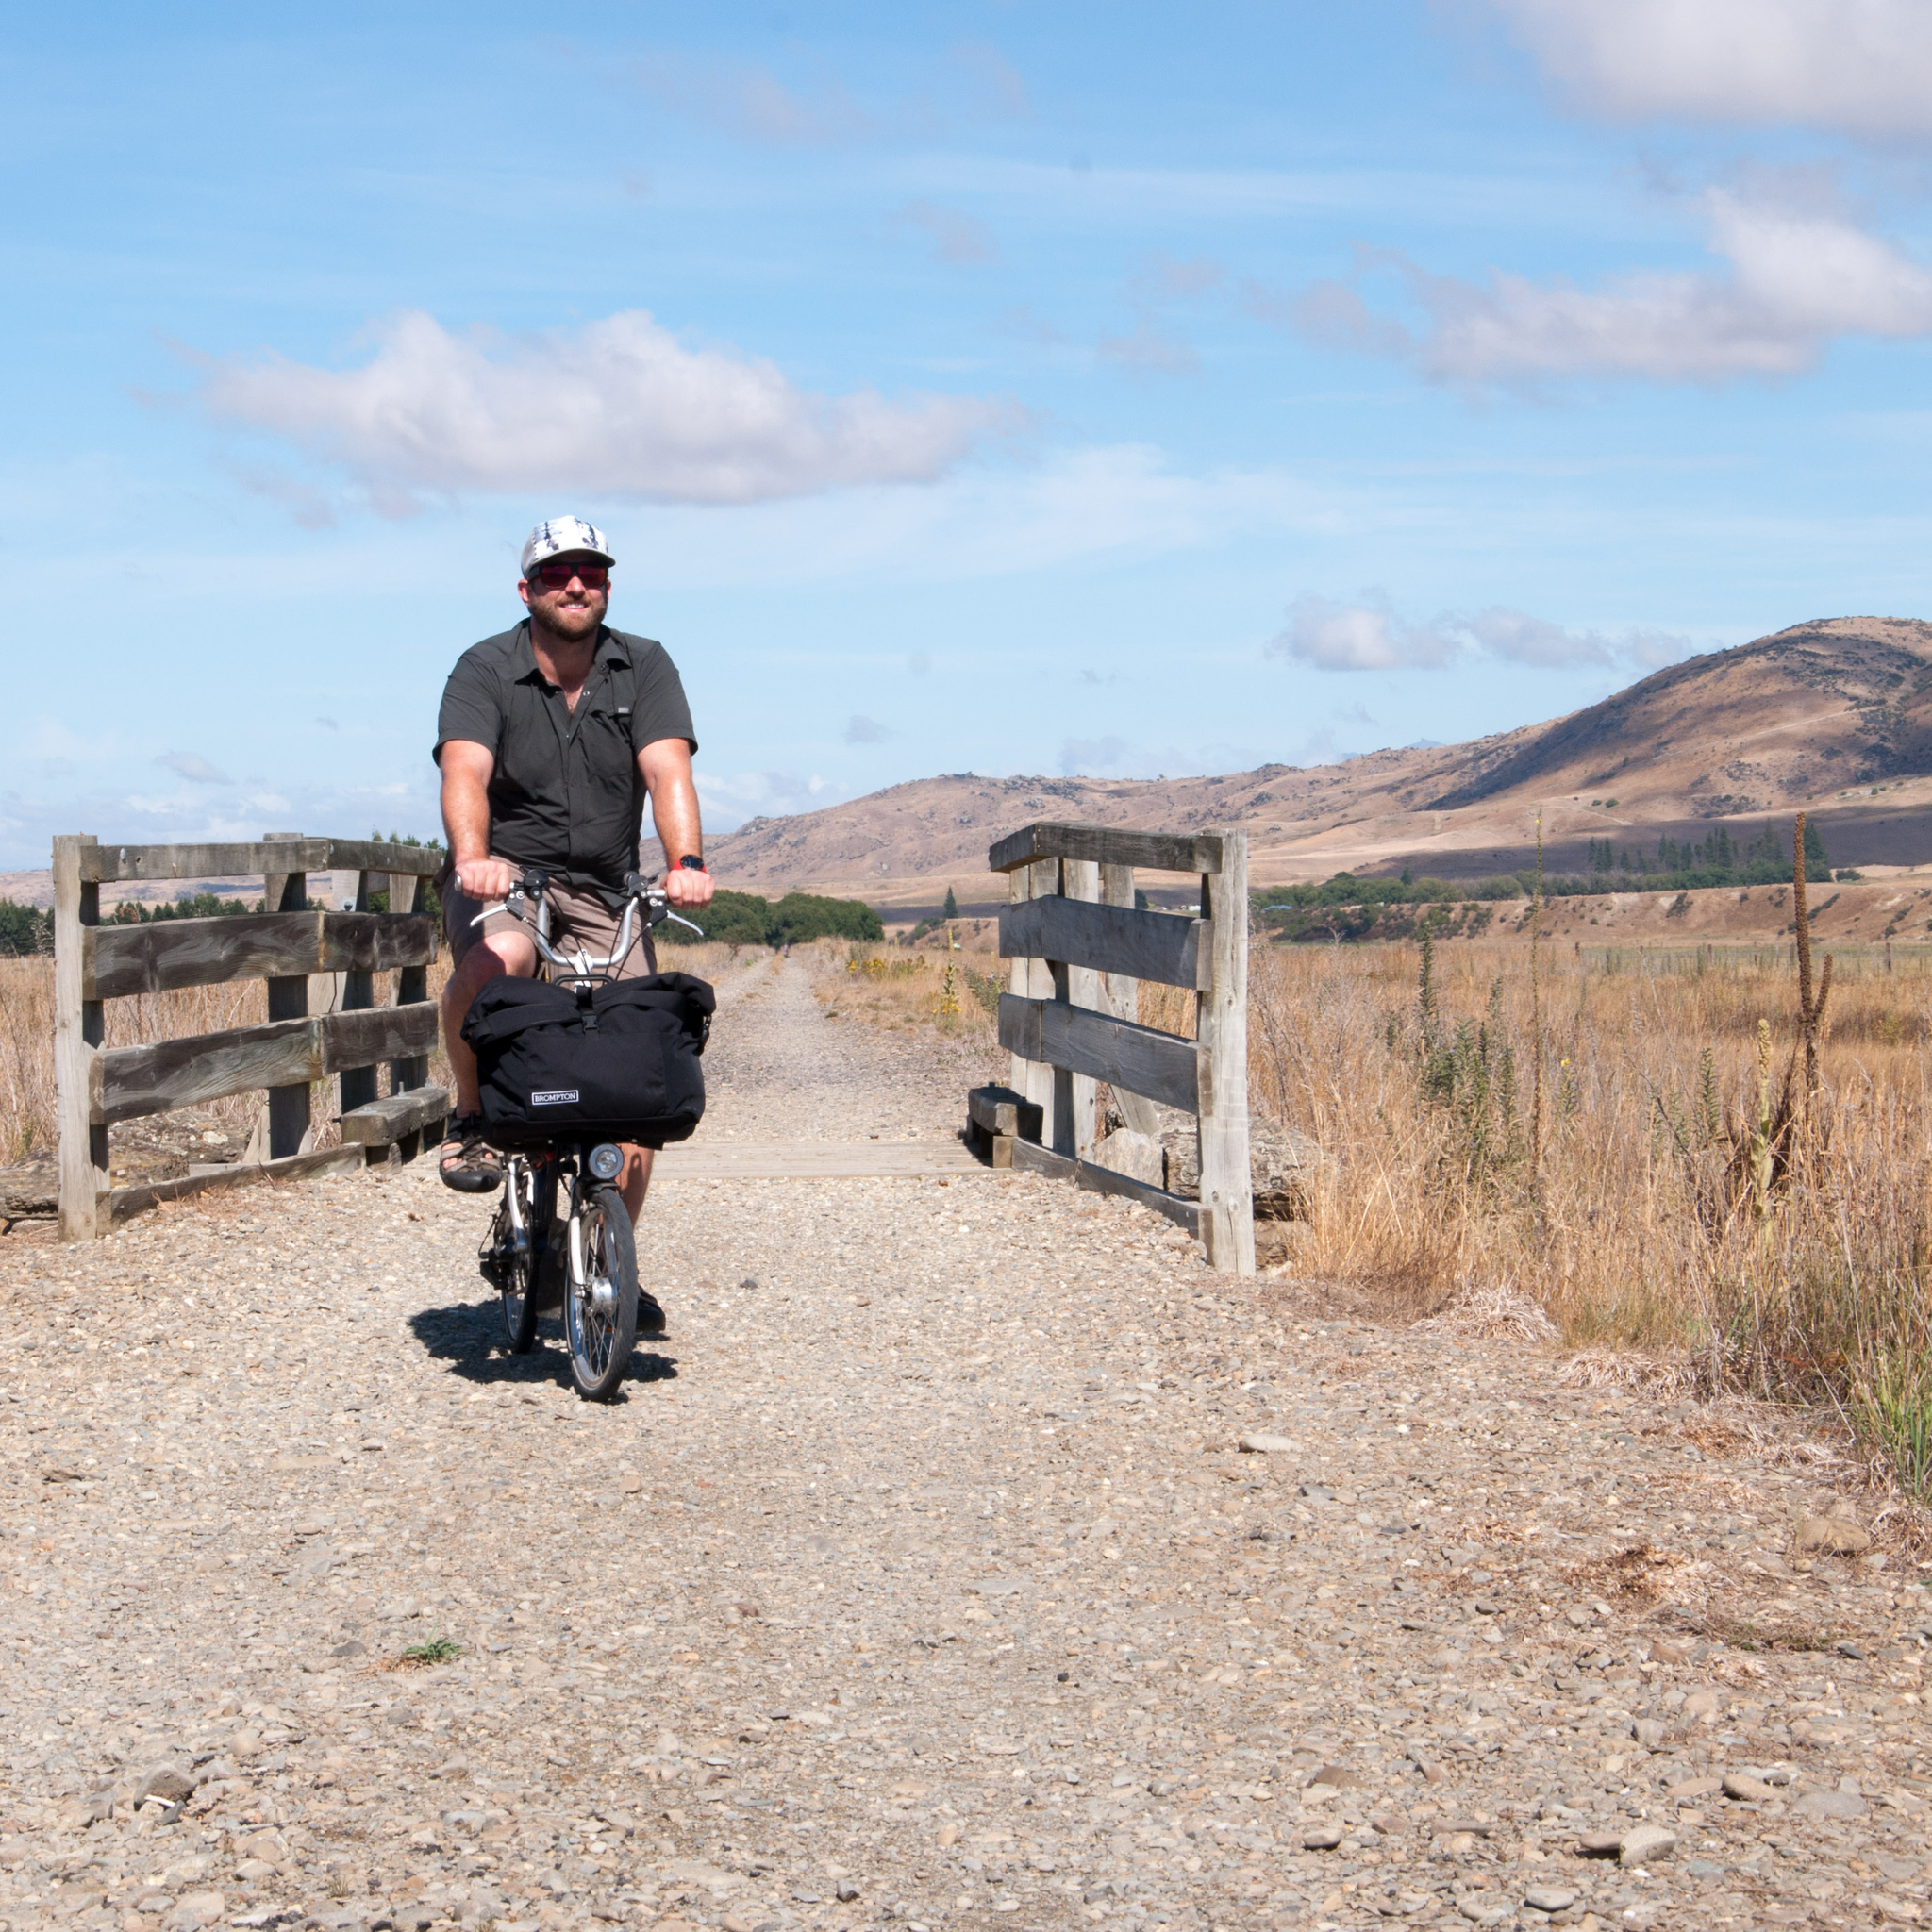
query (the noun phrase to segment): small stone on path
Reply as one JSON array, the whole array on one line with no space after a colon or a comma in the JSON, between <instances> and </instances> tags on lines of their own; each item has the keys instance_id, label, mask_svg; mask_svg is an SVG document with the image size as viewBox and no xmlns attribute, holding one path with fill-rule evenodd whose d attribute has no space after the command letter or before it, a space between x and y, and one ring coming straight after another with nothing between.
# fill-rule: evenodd
<instances>
[{"instance_id":1,"label":"small stone on path","mask_svg":"<svg viewBox=\"0 0 1932 1932\"><path fill-rule=\"evenodd\" d=\"M1854 1520L1837 1517L1807 1518L1801 1523L1795 1537L1795 1549L1799 1555L1815 1554L1861 1555L1870 1548L1870 1534Z\"/></svg>"}]
</instances>

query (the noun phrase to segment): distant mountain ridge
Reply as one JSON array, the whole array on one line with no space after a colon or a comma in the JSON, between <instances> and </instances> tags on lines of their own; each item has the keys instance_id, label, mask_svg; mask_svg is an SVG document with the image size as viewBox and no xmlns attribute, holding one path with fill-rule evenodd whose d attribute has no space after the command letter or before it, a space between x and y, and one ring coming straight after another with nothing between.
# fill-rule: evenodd
<instances>
[{"instance_id":1,"label":"distant mountain ridge","mask_svg":"<svg viewBox=\"0 0 1932 1932\"><path fill-rule=\"evenodd\" d=\"M950 884L966 904L1001 898L1005 881L985 873L986 847L1013 826L1042 817L1189 830L1216 825L1246 829L1257 884L1410 866L1453 878L1513 870L1529 862L1540 808L1549 865L1581 871L1591 841L1652 849L1661 836L1696 842L1720 820L1748 841L1763 818L1805 808L1819 821L1837 863L1910 864L1932 858L1932 624L1911 619L1849 617L1807 622L1738 647L1669 666L1599 704L1561 718L1456 745L1385 749L1319 768L1269 764L1248 773L1145 781L955 774L909 782L811 813L755 820L709 846L721 880L771 896L790 889L861 897L887 908L931 909Z\"/></svg>"},{"instance_id":2,"label":"distant mountain ridge","mask_svg":"<svg viewBox=\"0 0 1932 1932\"><path fill-rule=\"evenodd\" d=\"M1178 831L1221 826L1246 830L1257 885L1400 870L1457 879L1519 870L1532 863L1539 810L1551 871L1585 872L1592 844L1655 852L1661 838L1697 845L1722 822L1740 845L1802 806L1818 823L1837 865L1910 865L1932 860L1932 624L1908 618L1846 617L1814 621L1663 669L1600 703L1557 719L1455 745L1388 748L1311 769L1273 762L1248 772L1148 781L955 774L905 783L808 814L758 818L707 844L720 884L776 899L791 890L861 899L890 913L936 914L949 885L966 908L1004 900L1007 882L984 870L987 847L1014 827L1042 817ZM45 905L51 881L44 871L0 875L0 895ZM198 883L129 889L153 897Z\"/></svg>"}]
</instances>

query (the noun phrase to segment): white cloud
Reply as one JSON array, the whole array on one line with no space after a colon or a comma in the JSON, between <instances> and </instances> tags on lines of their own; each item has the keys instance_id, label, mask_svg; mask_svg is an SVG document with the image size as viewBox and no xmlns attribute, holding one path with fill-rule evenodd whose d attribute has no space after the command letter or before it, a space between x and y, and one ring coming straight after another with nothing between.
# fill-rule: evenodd
<instances>
[{"instance_id":1,"label":"white cloud","mask_svg":"<svg viewBox=\"0 0 1932 1932\"><path fill-rule=\"evenodd\" d=\"M176 751L158 756L154 761L184 779L195 784L228 785L233 781L203 757L195 753Z\"/></svg>"},{"instance_id":2,"label":"white cloud","mask_svg":"<svg viewBox=\"0 0 1932 1932\"><path fill-rule=\"evenodd\" d=\"M994 264L999 259L999 249L991 230L982 221L920 197L907 206L892 218L895 225L917 227L929 237L941 260L957 265Z\"/></svg>"},{"instance_id":3,"label":"white cloud","mask_svg":"<svg viewBox=\"0 0 1932 1932\"><path fill-rule=\"evenodd\" d=\"M1385 595L1369 591L1358 604L1343 605L1311 593L1302 596L1291 608L1288 626L1267 646L1268 654L1288 657L1322 669L1356 671L1436 666L1445 662L1455 645L1437 625L1408 625L1395 617Z\"/></svg>"},{"instance_id":4,"label":"white cloud","mask_svg":"<svg viewBox=\"0 0 1932 1932\"><path fill-rule=\"evenodd\" d=\"M720 833L737 829L750 817L785 815L814 810L849 797L852 789L815 774L808 777L792 771L771 771L722 774L700 771L696 777L707 825Z\"/></svg>"},{"instance_id":5,"label":"white cloud","mask_svg":"<svg viewBox=\"0 0 1932 1932\"><path fill-rule=\"evenodd\" d=\"M1648 628L1630 628L1612 636L1594 630L1573 630L1505 607L1491 607L1466 619L1443 620L1449 629L1464 634L1492 658L1542 667L1595 664L1636 667L1647 672L1678 661L1693 653L1695 646L1688 636Z\"/></svg>"},{"instance_id":6,"label":"white cloud","mask_svg":"<svg viewBox=\"0 0 1932 1932\"><path fill-rule=\"evenodd\" d=\"M1267 655L1286 657L1326 670L1357 671L1435 667L1472 654L1502 661L1544 668L1594 664L1656 669L1692 654L1690 639L1652 629L1628 629L1613 637L1590 629L1574 630L1507 607L1491 606L1469 617L1444 613L1426 625L1409 625L1394 613L1385 594L1369 591L1356 604L1341 604L1312 594L1303 596L1291 609L1289 625L1267 647ZM1335 714L1343 722L1371 723L1358 708Z\"/></svg>"},{"instance_id":7,"label":"white cloud","mask_svg":"<svg viewBox=\"0 0 1932 1932\"><path fill-rule=\"evenodd\" d=\"M1490 0L1550 75L1581 105L1607 116L1802 125L1833 129L1865 139L1932 134L1932 10L1923 0Z\"/></svg>"},{"instance_id":8,"label":"white cloud","mask_svg":"<svg viewBox=\"0 0 1932 1932\"><path fill-rule=\"evenodd\" d=\"M1491 607L1459 625L1491 655L1511 661L1542 666L1611 662L1616 655L1610 642L1595 632L1573 632L1552 623L1504 607Z\"/></svg>"},{"instance_id":9,"label":"white cloud","mask_svg":"<svg viewBox=\"0 0 1932 1932\"><path fill-rule=\"evenodd\" d=\"M171 785L152 791L125 789L131 759L125 747L120 747L58 790L0 791L0 868L45 866L51 836L79 825L95 828L108 842L255 842L265 830L308 825L350 835L377 822L425 837L442 836L434 784L421 779L375 784L305 782L292 776L287 785L274 788L250 779L209 781L209 790Z\"/></svg>"},{"instance_id":10,"label":"white cloud","mask_svg":"<svg viewBox=\"0 0 1932 1932\"><path fill-rule=\"evenodd\" d=\"M1324 282L1306 291L1296 313L1308 334L1374 353L1406 355L1437 379L1479 385L1574 376L1633 377L1713 383L1740 376L1780 377L1807 371L1841 336L1912 338L1932 334L1932 273L1832 208L1748 197L1715 188L1703 195L1710 252L1725 262L1723 271L1631 274L1596 290L1496 272L1486 285L1429 275L1396 257L1367 258L1354 282ZM1359 292L1360 275L1392 260L1428 321L1417 330L1372 308Z\"/></svg>"},{"instance_id":11,"label":"white cloud","mask_svg":"<svg viewBox=\"0 0 1932 1932\"><path fill-rule=\"evenodd\" d=\"M895 404L869 391L834 398L800 391L773 362L720 348L688 348L646 312L634 309L568 331L509 339L480 331L455 336L423 311L404 312L376 327L375 353L358 368L332 370L274 358L220 364L203 388L203 402L216 417L286 439L313 458L348 471L384 514L408 514L421 497L558 489L664 502L740 504L803 495L856 484L929 482L946 474L987 434L1018 419L1013 406L968 397L924 396Z\"/></svg>"}]
</instances>

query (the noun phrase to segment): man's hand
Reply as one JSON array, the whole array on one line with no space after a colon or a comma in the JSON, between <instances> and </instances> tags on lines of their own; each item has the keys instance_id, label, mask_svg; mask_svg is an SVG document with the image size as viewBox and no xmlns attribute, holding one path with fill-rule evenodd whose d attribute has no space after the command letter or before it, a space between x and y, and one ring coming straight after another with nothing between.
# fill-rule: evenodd
<instances>
[{"instance_id":1,"label":"man's hand","mask_svg":"<svg viewBox=\"0 0 1932 1932\"><path fill-rule=\"evenodd\" d=\"M522 869L506 860L486 857L456 861L454 868L454 882L459 890L475 900L490 902L504 900L521 881Z\"/></svg>"},{"instance_id":2,"label":"man's hand","mask_svg":"<svg viewBox=\"0 0 1932 1932\"><path fill-rule=\"evenodd\" d=\"M709 904L713 897L715 889L711 875L707 872L675 866L665 874L664 888L667 903L680 911L700 908Z\"/></svg>"}]
</instances>

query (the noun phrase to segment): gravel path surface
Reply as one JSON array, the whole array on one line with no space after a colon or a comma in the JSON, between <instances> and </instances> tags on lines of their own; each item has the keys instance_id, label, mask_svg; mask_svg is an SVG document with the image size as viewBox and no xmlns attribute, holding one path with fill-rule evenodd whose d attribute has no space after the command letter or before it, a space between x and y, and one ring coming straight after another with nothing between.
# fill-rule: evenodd
<instances>
[{"instance_id":1,"label":"gravel path surface","mask_svg":"<svg viewBox=\"0 0 1932 1932\"><path fill-rule=\"evenodd\" d=\"M1929 1740L1918 1687L1932 1603L1912 1565L1796 1554L1793 1524L1826 1508L1817 1469L1759 1448L1699 1410L1560 1385L1554 1357L1527 1344L1320 1319L1307 1291L1218 1280L1165 1222L1031 1176L661 1184L646 1214L645 1266L673 1326L610 1407L575 1398L551 1323L537 1356L507 1360L473 1259L488 1207L441 1191L426 1165L166 1209L81 1252L22 1230L0 1245L6 1357L0 1918L9 1927L719 1925L731 1932L878 1924L1033 1927L1912 1924L1925 1916ZM824 1019L799 963L756 968L726 984L711 1053L713 1134L760 1140L951 1133L972 1058ZM394 1669L401 1652L445 1637L457 1660Z\"/></svg>"}]
</instances>

